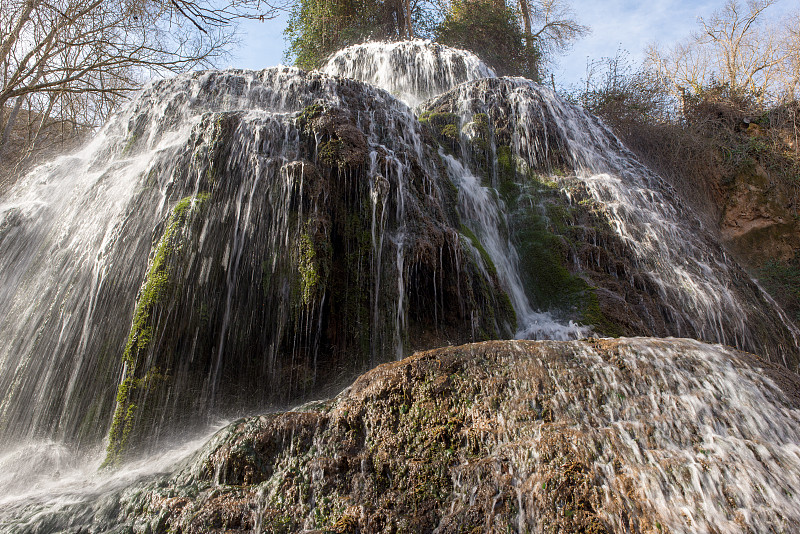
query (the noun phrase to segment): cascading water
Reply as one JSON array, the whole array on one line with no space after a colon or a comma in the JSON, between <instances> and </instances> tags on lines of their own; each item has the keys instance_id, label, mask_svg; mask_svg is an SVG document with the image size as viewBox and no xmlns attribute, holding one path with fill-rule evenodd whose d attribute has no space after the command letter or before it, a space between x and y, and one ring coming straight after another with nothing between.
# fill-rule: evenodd
<instances>
[{"instance_id":1,"label":"cascading water","mask_svg":"<svg viewBox=\"0 0 800 534\"><path fill-rule=\"evenodd\" d=\"M495 77L495 72L472 53L453 49L425 40L395 42L375 42L352 46L335 53L321 70L327 74L356 79L387 90L399 99L413 107L432 97L447 91L461 83L482 78Z\"/></svg>"},{"instance_id":2,"label":"cascading water","mask_svg":"<svg viewBox=\"0 0 800 534\"><path fill-rule=\"evenodd\" d=\"M79 152L41 166L24 178L0 203L0 459L13 476L0 478L0 493L7 493L8 516L24 533L42 510L69 509L73 483L104 462L118 464L135 453L146 454L222 414L240 414L314 394L319 387L342 381L374 363L440 344L511 336L515 317L517 337L570 339L610 326L597 297L612 298L584 279L596 271L650 299L648 306L618 300L645 317L636 332L690 336L729 344L767 356L792 368L798 364L796 331L680 205L663 182L636 161L600 122L527 80L498 78L473 55L422 41L354 46L333 56L322 74L287 68L197 73L153 83ZM604 256L600 230L562 224L563 236L546 234L560 210L586 206L618 242ZM31 478L29 466L45 465L70 474L67 481L43 481L43 492L23 492L16 476ZM81 504L64 525L98 524L98 507ZM563 284L571 287L564 303L551 286ZM608 256L618 251L628 256L624 266ZM100 443L106 433L109 447L104 456ZM647 495L664 500L652 484ZM523 248L534 234L537 247ZM422 112L418 121L406 104Z\"/></svg>"},{"instance_id":3,"label":"cascading water","mask_svg":"<svg viewBox=\"0 0 800 534\"><path fill-rule=\"evenodd\" d=\"M411 106L418 106L429 98L446 92L463 83L496 76L492 70L471 53L452 49L421 40L392 43L369 43L348 47L333 55L322 70L331 75L357 79L388 91ZM502 229L505 224L503 207L497 202L490 188L484 187L470 169L455 158L440 152L450 179L459 189L459 213L465 226L478 237L477 245L486 252L494 270L511 300L517 315L517 337L532 339L574 339L584 337L592 330L588 327L579 326L570 320L559 320L545 310L534 310L529 302L518 273L517 252L507 238L502 237ZM465 235L463 241L472 248L472 256L481 263L481 251Z\"/></svg>"},{"instance_id":4,"label":"cascading water","mask_svg":"<svg viewBox=\"0 0 800 534\"><path fill-rule=\"evenodd\" d=\"M121 495L129 488L153 480L154 476L173 473L207 443L213 442L213 436L225 422L220 421L200 431L184 437L177 443L165 443L158 455L137 461L130 462L113 472L97 470L105 452L98 448L78 451L64 447L62 443L49 442L29 443L17 448L6 449L0 456L0 467L4 474L0 479L0 532L17 533L27 532L48 533L76 531L72 527L93 532L108 531Z\"/></svg>"},{"instance_id":5,"label":"cascading water","mask_svg":"<svg viewBox=\"0 0 800 534\"><path fill-rule=\"evenodd\" d=\"M515 251L499 234L505 209L490 190L500 187L498 161L504 156L513 176L504 178L523 190L537 173L557 184L569 184L569 180L554 174L554 165L580 182L603 211L603 216L634 259L635 268L656 288L661 307L659 321L668 324L668 334L729 344L761 354L792 368L800 366L798 331L774 304L726 254L700 224L696 216L681 205L664 181L640 164L602 123L549 90L524 79L480 77L481 68L472 68L468 76L445 78L450 81L435 87L452 90L421 105L422 116L452 114L458 119L445 126L454 130L444 133L444 140L458 136L463 163L450 156L442 156L452 181L459 187L460 214L492 259L518 314L518 337L542 338L582 337L589 329L575 327L568 320L554 321L546 309L534 312L519 276ZM453 73L453 67L429 60L431 52L421 53L422 41L388 45L376 53L377 44L357 45L337 53L325 67L326 72L359 79L400 95L421 80L436 80L439 72ZM483 165L488 185L476 179L474 167ZM397 62L415 66L413 71L394 67ZM615 273L617 277L633 277L634 273ZM486 145L476 149L476 140ZM488 168L481 159L490 160Z\"/></svg>"},{"instance_id":6,"label":"cascading water","mask_svg":"<svg viewBox=\"0 0 800 534\"><path fill-rule=\"evenodd\" d=\"M11 532L201 532L216 531L267 532L338 531L387 532L411 525L415 532L457 533L466 530L545 533L552 532L723 534L795 532L800 522L796 496L800 488L799 379L786 376L779 387L781 372L733 349L680 339L625 339L560 342L502 341L439 349L370 371L333 400L305 405L294 411L238 420L216 434L195 455L188 451L200 441L169 452L152 467L155 477L139 464L126 465L114 479L103 473L75 475L76 481L29 490L26 504L0 497L0 505L13 505L0 512L0 526ZM52 498L38 505L43 492ZM443 410L430 414L432 404Z\"/></svg>"},{"instance_id":7,"label":"cascading water","mask_svg":"<svg viewBox=\"0 0 800 534\"><path fill-rule=\"evenodd\" d=\"M451 179L459 191L459 211L463 224L477 237L476 244L481 247L489 257L499 279L508 293L517 315L518 327L516 337L524 339L548 339L563 340L583 338L591 332L591 328L577 325L571 321L559 321L546 311L534 311L525 292L523 283L520 278L518 255L512 243L501 235L504 228L508 228L508 222L505 217L502 201L496 201L491 189L481 185L481 180L455 158L450 155L440 153ZM473 255L477 258L481 257L481 251L473 246ZM471 243L468 237L464 242Z\"/></svg>"},{"instance_id":8,"label":"cascading water","mask_svg":"<svg viewBox=\"0 0 800 534\"><path fill-rule=\"evenodd\" d=\"M579 108L566 102L550 90L523 79L504 78L463 84L447 94L427 102L422 109L454 114L463 128L461 141L463 153L475 159L474 125L476 117L489 122L488 146L482 150L498 159L497 153L506 154L506 178L498 177L498 168L487 169L489 177L496 185L503 180L523 189L533 182L549 182L562 189L562 195L571 203L570 186L578 182L598 207L613 232L627 250L636 272L613 272L616 278L632 278L636 274L646 277L658 296L661 314L670 334L724 343L764 355L793 369L798 366L798 331L766 295L725 253L701 225L696 216L681 204L664 181L636 161L634 157L602 123Z\"/></svg>"},{"instance_id":9,"label":"cascading water","mask_svg":"<svg viewBox=\"0 0 800 534\"><path fill-rule=\"evenodd\" d=\"M215 413L235 413L304 395L333 376L344 376L387 356L406 354L407 326L430 323L427 313L469 329L475 306L491 306L492 295L476 295L471 287L491 288L477 270L449 268L462 252L456 232L449 229L438 174L421 139L419 124L406 106L387 94L359 83L291 69L271 69L259 72L226 71L192 74L152 84L83 151L34 170L3 202L2 329L0 439L11 442L42 437L86 444L97 443L111 424L111 462L148 432L148 447L157 446L161 433L174 434ZM499 314L480 321L481 331L500 333L509 329ZM471 300L449 305L446 319L442 303L465 293ZM434 294L418 293L428 282Z\"/></svg>"}]
</instances>

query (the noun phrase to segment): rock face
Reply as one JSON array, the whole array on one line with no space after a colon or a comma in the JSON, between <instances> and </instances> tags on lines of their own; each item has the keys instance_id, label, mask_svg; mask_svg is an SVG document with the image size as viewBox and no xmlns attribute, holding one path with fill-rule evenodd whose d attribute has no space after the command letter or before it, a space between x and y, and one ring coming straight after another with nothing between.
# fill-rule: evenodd
<instances>
[{"instance_id":1,"label":"rock face","mask_svg":"<svg viewBox=\"0 0 800 534\"><path fill-rule=\"evenodd\" d=\"M160 442L219 414L296 401L330 383L353 377L376 363L442 344L513 336L516 317L504 290L461 234L453 187L440 167L435 149L424 144L422 127L404 103L364 83L284 67L255 72L231 70L187 74L150 85L81 152L38 169L0 205L0 340L0 441L44 434L92 446L109 433L109 463L119 463L129 450L158 448Z\"/></svg>"},{"instance_id":2,"label":"rock face","mask_svg":"<svg viewBox=\"0 0 800 534\"><path fill-rule=\"evenodd\" d=\"M174 169L170 198L176 204L153 251L123 356L125 367L109 438L109 462L116 463L131 446L142 443L142 436L163 431L174 434L214 410L224 413L301 398L342 376L350 376L380 361L408 354L409 348L428 348L453 341L512 336L515 326L514 311L493 275L481 271L471 252L462 246L452 190L433 163L435 154L421 142L418 122L399 101L358 82L296 72L290 89L298 100L316 102L288 115L248 113L237 111L204 114ZM270 79L260 91L278 91ZM236 84L236 74L228 74L224 84Z\"/></svg>"},{"instance_id":3,"label":"rock face","mask_svg":"<svg viewBox=\"0 0 800 534\"><path fill-rule=\"evenodd\" d=\"M752 164L741 169L727 185L722 216L720 222L721 237L734 253L755 270L762 265L766 259L791 260L800 246L800 226L796 217L797 207L796 192L784 183L776 180L759 164Z\"/></svg>"},{"instance_id":4,"label":"rock face","mask_svg":"<svg viewBox=\"0 0 800 534\"><path fill-rule=\"evenodd\" d=\"M399 359L416 350L510 337L567 340L593 335L676 335L735 345L795 369L798 364L798 333L655 175L639 164L600 121L530 81L514 78L472 78L491 74L464 53L416 42L385 46L385 56L369 56L372 45L349 50L332 63L333 72L367 74L380 57L408 67L394 79L393 91L448 91L413 110L388 92L353 79L288 68L195 72L150 85L81 152L37 169L0 202L0 447L36 450L42 436L79 449L107 445L106 467L150 454L215 418L296 404L381 362ZM193 465L153 487L131 487L96 509L52 519L55 525L90 516L95 531L118 522L187 531L233 528L442 531L558 528L591 531L730 530L733 524L796 525L796 512L784 502L796 491L796 415L783 405L790 401L750 368L741 354L684 340L553 343L502 342L436 351L371 371L337 399L298 411L240 421L218 436Z\"/></svg>"},{"instance_id":5,"label":"rock face","mask_svg":"<svg viewBox=\"0 0 800 534\"><path fill-rule=\"evenodd\" d=\"M110 531L125 525L147 532L486 532L687 533L792 532L800 528L800 511L795 503L800 487L800 381L797 376L746 353L689 340L640 338L565 342L498 341L432 350L372 369L332 400L308 404L292 411L239 420L218 433L196 456L174 474L85 506L81 514L63 514L58 517L79 517L88 532Z\"/></svg>"},{"instance_id":6,"label":"rock face","mask_svg":"<svg viewBox=\"0 0 800 534\"><path fill-rule=\"evenodd\" d=\"M608 128L597 119L548 90L521 78L489 78L469 82L422 104L420 118L444 150L465 161L471 172L497 191L507 212L508 231L520 258L519 267L525 292L533 308L556 310L578 323L589 325L600 335L648 335L688 337L728 344L765 356L794 370L800 365L797 330L737 263L728 256L714 235L704 229L694 212L680 201L669 184L637 161Z\"/></svg>"}]
</instances>

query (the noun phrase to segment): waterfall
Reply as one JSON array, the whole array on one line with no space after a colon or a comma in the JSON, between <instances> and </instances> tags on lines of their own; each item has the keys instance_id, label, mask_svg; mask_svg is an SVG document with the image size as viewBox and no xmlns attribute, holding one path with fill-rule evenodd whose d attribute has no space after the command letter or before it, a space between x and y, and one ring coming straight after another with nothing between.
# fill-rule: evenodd
<instances>
[{"instance_id":1,"label":"waterfall","mask_svg":"<svg viewBox=\"0 0 800 534\"><path fill-rule=\"evenodd\" d=\"M486 152L496 154L506 148L515 185L523 189L533 182L549 181L557 187L567 202L575 202L571 197L576 182L586 191L629 256L636 271L614 274L632 280L635 274L646 277L661 303L661 312L672 335L728 344L761 354L791 368L798 367L798 330L776 305L723 250L690 209L683 206L668 184L640 163L599 120L559 97L551 90L519 78L504 78L463 83L449 93L427 102L422 109L453 113L461 119L463 153L469 155L476 138L469 128L478 116L493 123ZM495 183L501 179L495 167L488 172Z\"/></svg>"},{"instance_id":2,"label":"waterfall","mask_svg":"<svg viewBox=\"0 0 800 534\"><path fill-rule=\"evenodd\" d=\"M442 55L440 46L416 41L392 44L371 43L353 46L334 54L324 71L358 79L402 96L411 89L425 96L445 92L420 105L418 100L407 100L420 108L421 119L430 114L454 114L453 128L459 138L462 160L439 153L459 191L459 209L464 221L479 238L497 268L517 312L519 337L544 338L582 337L589 329L576 327L567 319L554 319L550 311L531 306L518 274L517 251L497 233L508 221L501 221L507 210L490 191L498 188L498 150L506 149L515 187L529 188L532 176L558 184L568 199L572 182L577 180L600 208L604 219L624 246L637 272L619 273L633 282L634 275L644 276L660 302L659 317L649 321L667 323L667 333L729 344L758 353L795 369L800 363L797 352L800 336L795 326L735 262L726 254L689 208L683 206L668 184L636 160L633 154L596 118L547 89L522 78L496 78L481 68L466 69L467 75L452 77L452 72L462 70L461 62L473 61L469 53L462 60L452 53ZM474 178L482 156L491 161L491 168L484 168L488 184ZM476 140L489 145L481 150L474 149Z\"/></svg>"},{"instance_id":3,"label":"waterfall","mask_svg":"<svg viewBox=\"0 0 800 534\"><path fill-rule=\"evenodd\" d=\"M598 119L526 79L497 77L473 55L424 41L361 44L336 53L320 73L282 67L253 71L230 70L189 73L149 84L81 150L36 167L0 200L0 463L11 475L0 477L0 491L14 510L45 497L18 484L33 476L30 465L70 475L61 489L58 475L40 482L67 500L100 463L140 467L118 489L145 473L174 469L174 462L149 470L134 463L217 421L285 406L327 392L378 363L443 345L504 338L567 340L607 334L692 337L753 352L794 370L799 364L797 330L767 296L725 252L665 182L640 163ZM654 483L646 488L652 500L664 501L668 492ZM672 361L677 355L669 350L648 353L657 360ZM580 354L588 363L601 365L591 353ZM716 355L710 373L725 367Z\"/></svg>"},{"instance_id":4,"label":"waterfall","mask_svg":"<svg viewBox=\"0 0 800 534\"><path fill-rule=\"evenodd\" d=\"M322 68L323 72L333 76L337 75L360 80L388 91L402 101L413 107L432 97L447 91L461 83L482 78L495 77L495 73L475 55L467 51L457 50L424 40L394 42L372 42L348 47L335 53Z\"/></svg>"},{"instance_id":5,"label":"waterfall","mask_svg":"<svg viewBox=\"0 0 800 534\"><path fill-rule=\"evenodd\" d=\"M2 202L2 266L0 382L0 442L47 438L90 446L108 433L110 462L121 462L123 451L158 449L159 442L218 415L234 415L311 394L319 387L389 358L406 356L412 348L426 348L447 336L459 341L510 335L514 326L494 276L480 271L452 225L435 156L422 139L421 127L407 106L386 93L355 81L287 68L275 68L257 72L231 70L194 73L152 83L83 150L34 169Z\"/></svg>"},{"instance_id":6,"label":"waterfall","mask_svg":"<svg viewBox=\"0 0 800 534\"><path fill-rule=\"evenodd\" d=\"M473 255L477 258L481 258L481 251L476 248L476 244L483 248L510 298L516 312L518 323L517 338L528 339L545 339L566 340L586 337L591 331L589 327L577 325L571 321L560 321L547 311L534 310L526 294L519 272L519 260L517 252L509 239L502 236L502 229L508 226L502 202L495 199L490 188L482 186L480 179L450 154L439 153L445 163L450 177L459 190L459 210L463 223L477 239L473 244L467 236L464 242L471 246Z\"/></svg>"},{"instance_id":7,"label":"waterfall","mask_svg":"<svg viewBox=\"0 0 800 534\"><path fill-rule=\"evenodd\" d=\"M7 532L117 532L134 528L144 531L210 529L222 525L233 531L296 531L330 529L346 514L365 531L377 530L375 525L402 525L420 499L427 505L418 531L492 527L515 532L579 531L580 524L593 523L597 532L656 532L690 533L794 532L800 520L796 499L800 486L800 433L796 375L782 384L774 370L733 349L677 339L627 339L560 342L501 341L440 349L373 370L331 401L309 404L289 412L242 419L203 439L191 439L144 463L131 462L112 475L62 464L63 476L33 474L38 487L25 487L14 497L0 494L0 530ZM466 379L436 396L445 413L425 413L425 389L454 375ZM420 472L428 472L425 499L412 490ZM448 446L437 447L429 441L434 430L453 439ZM25 460L25 450L0 458L0 467ZM439 479L437 461L447 464L447 475ZM364 436L364 441L352 439L354 425ZM419 428L420 414L430 421ZM397 491L405 480L410 490Z\"/></svg>"},{"instance_id":8,"label":"waterfall","mask_svg":"<svg viewBox=\"0 0 800 534\"><path fill-rule=\"evenodd\" d=\"M209 108L221 110L268 105L278 110L286 108L285 98L297 95L291 88L300 79L298 70L286 69L265 72L261 80L252 74L201 73L155 83L139 95L124 112L112 119L88 145L77 153L57 159L32 171L4 198L0 207L0 250L0 308L2 312L0 360L0 434L18 439L21 435L95 439L103 435L119 373L120 357L137 293L146 270L153 232L172 207L173 190L181 188L187 196L196 193L200 176L187 177L187 183L175 184L177 168L185 162L187 141L200 134L202 119Z\"/></svg>"}]
</instances>

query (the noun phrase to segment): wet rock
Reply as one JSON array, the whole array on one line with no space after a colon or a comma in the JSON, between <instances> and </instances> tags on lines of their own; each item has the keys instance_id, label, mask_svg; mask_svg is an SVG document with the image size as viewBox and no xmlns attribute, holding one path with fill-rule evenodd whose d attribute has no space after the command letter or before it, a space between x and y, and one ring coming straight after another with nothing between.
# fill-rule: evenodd
<instances>
[{"instance_id":1,"label":"wet rock","mask_svg":"<svg viewBox=\"0 0 800 534\"><path fill-rule=\"evenodd\" d=\"M457 214L445 207L455 202L432 147L424 145L420 125L404 104L363 83L294 70L268 69L259 73L211 72L201 78L178 78L152 90L176 102L173 121L189 121L194 107L207 106L176 151L165 188L167 205L203 207L182 212L177 226L174 213L156 227L156 241L139 294L122 362L126 365L116 398L109 439L108 464L119 464L126 457L155 449L159 442L192 427L210 409L229 411L297 401L386 359L445 344L512 336L515 316L495 275L481 271L459 238ZM137 153L155 128L153 110L140 109L132 121L128 152ZM199 85L197 99L188 103L179 98L189 80Z\"/></svg>"},{"instance_id":2,"label":"wet rock","mask_svg":"<svg viewBox=\"0 0 800 534\"><path fill-rule=\"evenodd\" d=\"M122 523L162 516L164 530L188 532L258 531L275 532L583 532L588 533L731 532L797 529L800 518L793 496L800 490L800 463L794 451L800 441L797 377L747 354L690 340L642 338L567 342L498 341L432 350L372 369L334 399L287 412L237 421L221 432L193 462L161 486L146 489L140 498L146 505L136 513L118 518Z\"/></svg>"},{"instance_id":3,"label":"wet rock","mask_svg":"<svg viewBox=\"0 0 800 534\"><path fill-rule=\"evenodd\" d=\"M742 167L725 189L722 212L719 223L722 240L732 251L738 257L754 270L761 266L766 258L785 261L791 259L800 246L800 235L796 213L796 194L791 186L770 176L769 172L760 165Z\"/></svg>"},{"instance_id":4,"label":"wet rock","mask_svg":"<svg viewBox=\"0 0 800 534\"><path fill-rule=\"evenodd\" d=\"M432 138L458 157L503 199L507 211L508 231L520 257L519 267L526 293L534 308L556 310L565 318L591 327L600 335L674 335L724 343L765 356L795 371L800 363L796 329L743 268L730 258L715 235L705 229L699 218L679 198L667 182L640 163L599 120L547 90L523 79L488 78L465 83L422 104L420 117L439 118L427 123ZM783 219L769 204L792 205L782 194L764 203L770 186L763 177L736 186L745 191L742 209L752 208L749 214L732 205L728 211L733 224L750 225L745 233L751 243L773 242L767 237ZM457 143L444 133L447 126L459 133Z\"/></svg>"}]
</instances>

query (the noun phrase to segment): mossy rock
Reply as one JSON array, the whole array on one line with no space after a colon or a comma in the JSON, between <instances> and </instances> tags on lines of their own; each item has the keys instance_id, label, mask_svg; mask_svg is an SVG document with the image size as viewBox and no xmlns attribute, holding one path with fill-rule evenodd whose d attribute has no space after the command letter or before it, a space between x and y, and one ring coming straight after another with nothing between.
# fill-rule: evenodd
<instances>
[{"instance_id":1,"label":"mossy rock","mask_svg":"<svg viewBox=\"0 0 800 534\"><path fill-rule=\"evenodd\" d=\"M454 113L425 112L419 116L419 122L432 136L437 143L450 153L456 152L459 145L460 137L460 118Z\"/></svg>"},{"instance_id":2,"label":"mossy rock","mask_svg":"<svg viewBox=\"0 0 800 534\"><path fill-rule=\"evenodd\" d=\"M130 331L122 357L124 375L117 390L116 406L108 436L107 454L103 466L120 464L128 452L129 442L137 424L145 416L143 404L149 390L154 387L162 387L169 379L169 372L156 366L148 366L145 356L153 338L156 321L154 317L161 306L165 305L180 288L173 279L174 263L179 260L184 244L184 233L192 214L200 213L208 197L207 193L191 197L184 197L174 206L161 238L155 247L151 263L138 297Z\"/></svg>"}]
</instances>

